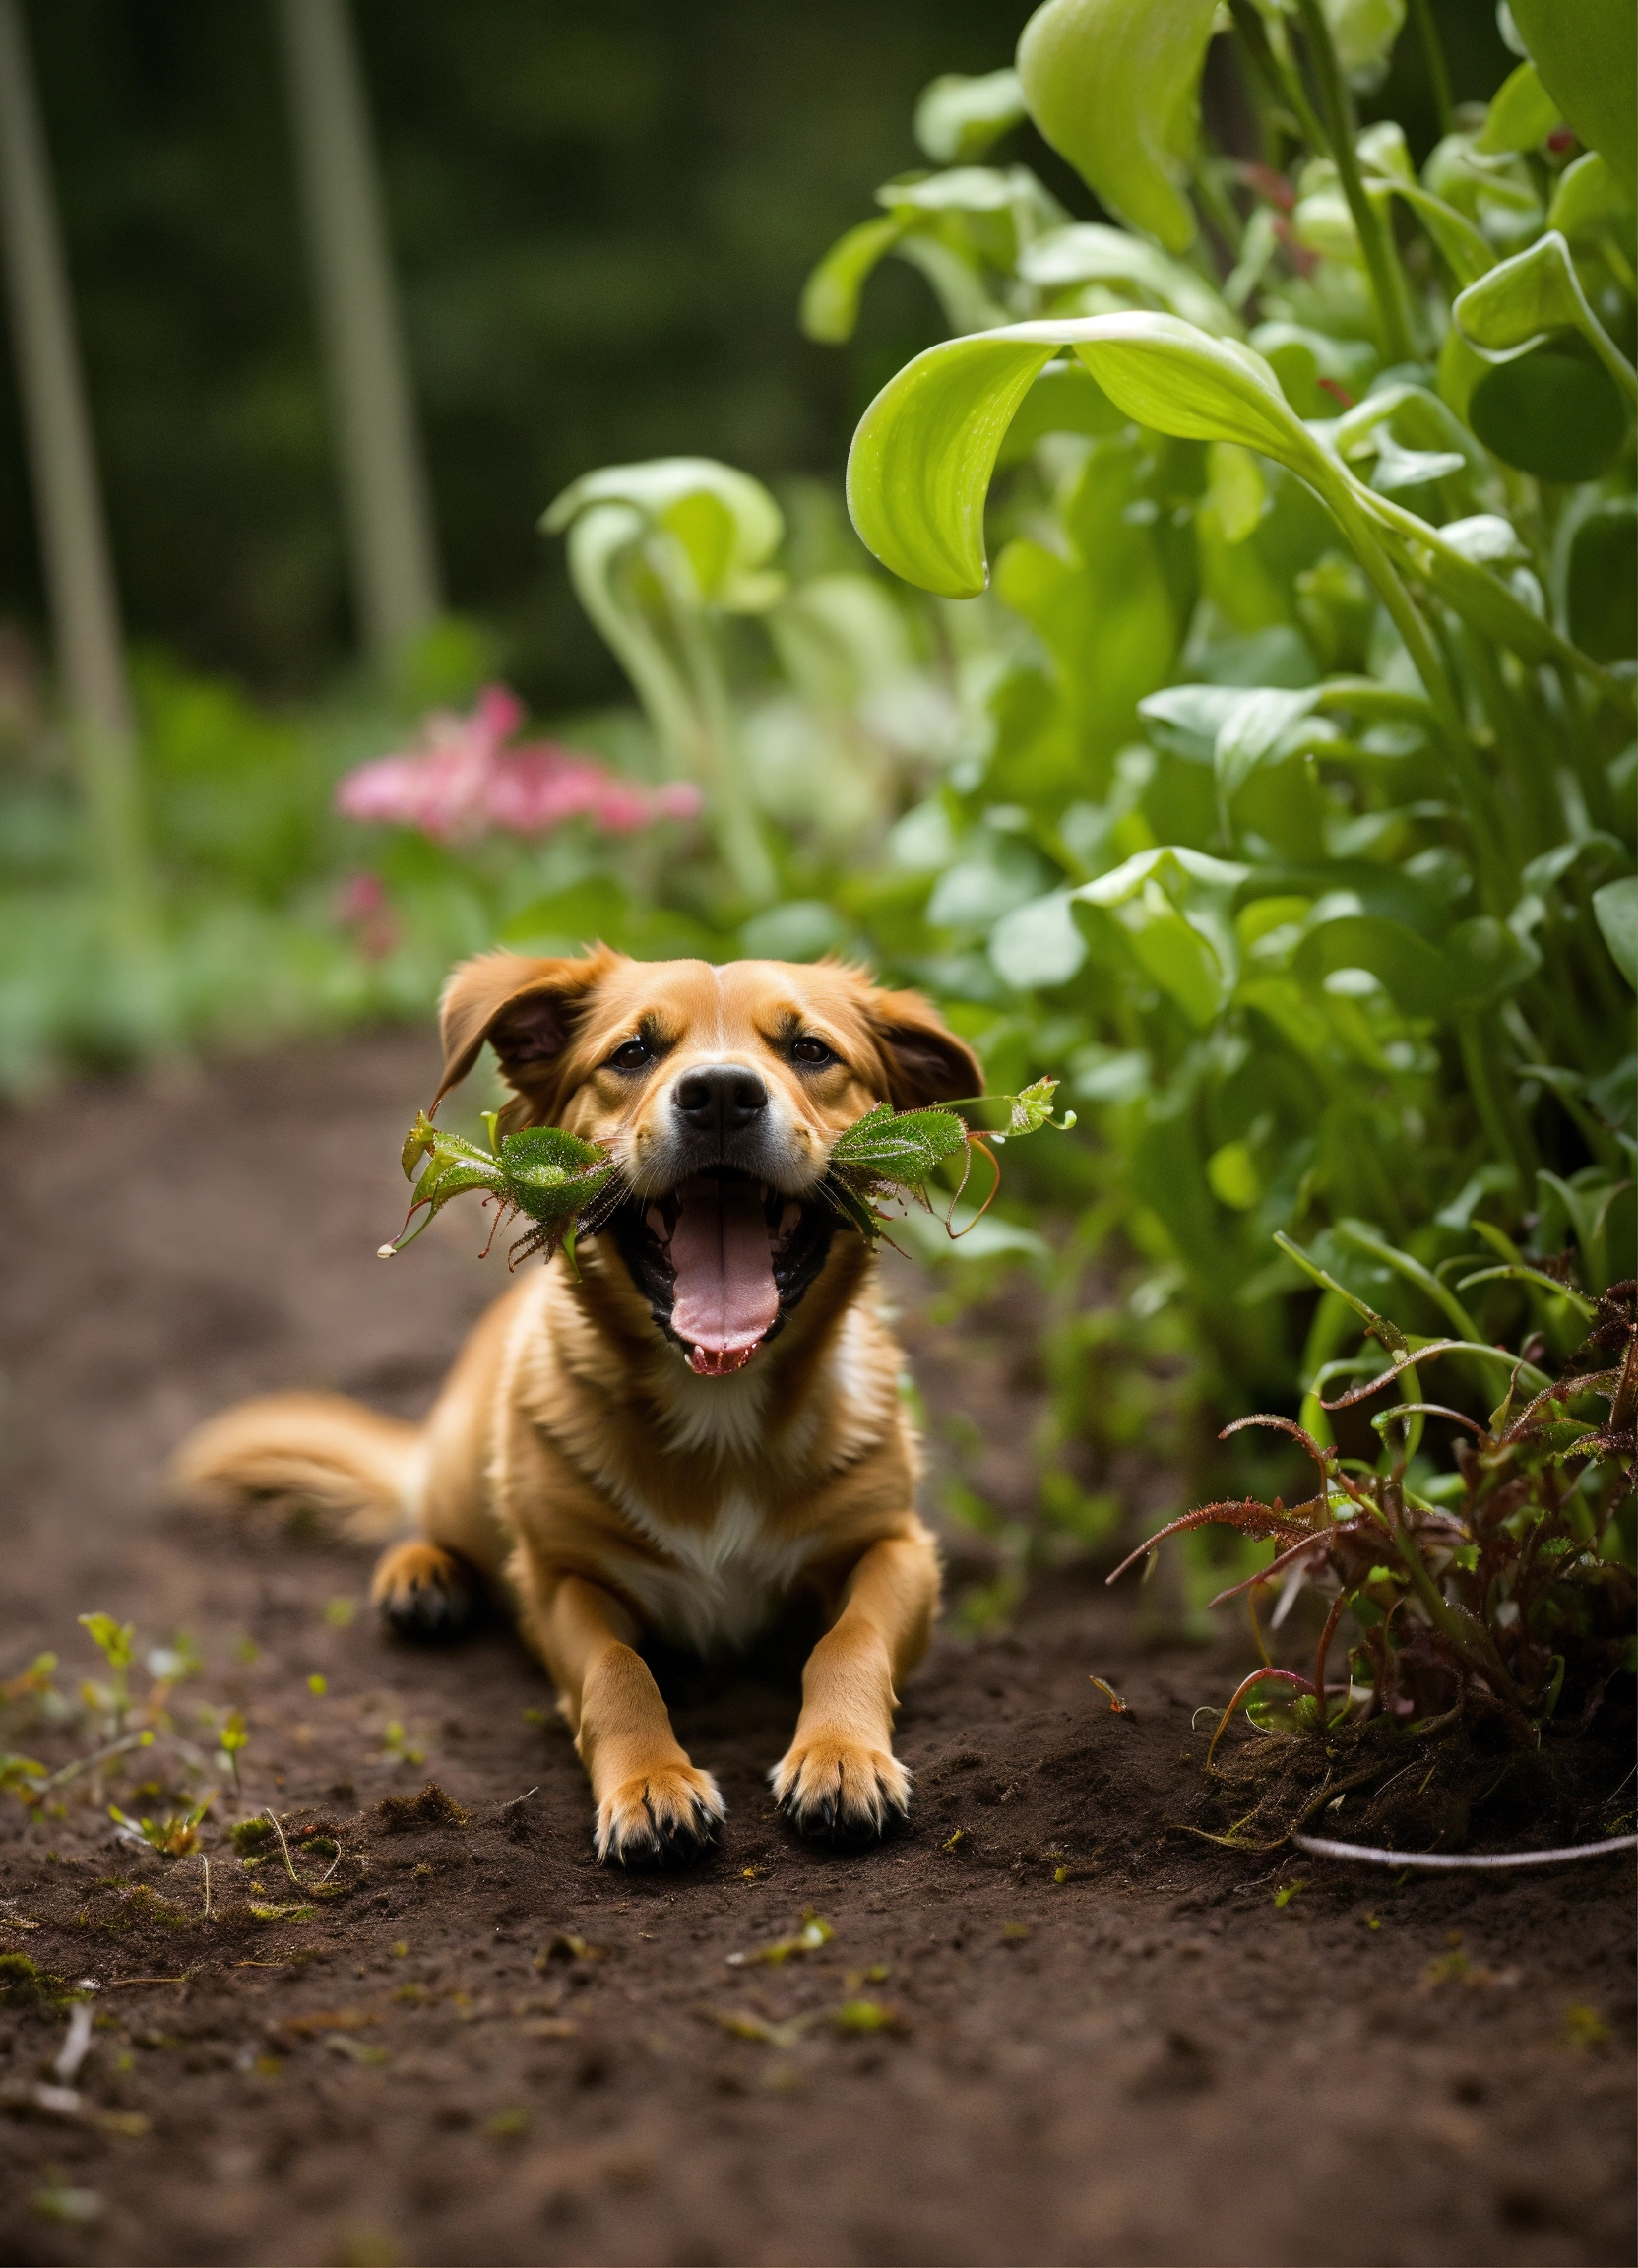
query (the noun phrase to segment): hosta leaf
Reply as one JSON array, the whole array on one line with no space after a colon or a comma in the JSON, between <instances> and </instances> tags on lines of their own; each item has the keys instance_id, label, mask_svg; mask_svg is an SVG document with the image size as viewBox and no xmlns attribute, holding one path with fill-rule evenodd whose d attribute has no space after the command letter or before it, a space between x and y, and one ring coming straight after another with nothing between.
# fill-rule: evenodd
<instances>
[{"instance_id":1,"label":"hosta leaf","mask_svg":"<svg viewBox=\"0 0 1638 2268\"><path fill-rule=\"evenodd\" d=\"M908 213L893 213L856 224L836 241L807 278L800 299L799 318L804 335L823 344L839 344L850 338L856 325L860 293L871 272L904 234L912 220Z\"/></svg>"},{"instance_id":2,"label":"hosta leaf","mask_svg":"<svg viewBox=\"0 0 1638 2268\"><path fill-rule=\"evenodd\" d=\"M1140 423L1179 437L1235 442L1281 460L1324 488L1336 485L1337 469L1287 404L1274 372L1260 356L1236 342L1214 338L1170 315L1135 311L1009 325L931 347L907 365L871 403L855 434L848 469L848 498L854 525L874 554L907 580L950 598L976 597L986 586L983 505L1002 438L1038 375L1060 348L1069 347L1119 410Z\"/></svg>"},{"instance_id":3,"label":"hosta leaf","mask_svg":"<svg viewBox=\"0 0 1638 2268\"><path fill-rule=\"evenodd\" d=\"M1196 131L1197 92L1217 6L1214 0L1047 0L1027 23L1018 46L1017 65L1030 114L1046 141L1072 163L1105 205L1173 252L1185 251L1195 235L1194 216L1181 186Z\"/></svg>"},{"instance_id":4,"label":"hosta leaf","mask_svg":"<svg viewBox=\"0 0 1638 2268\"><path fill-rule=\"evenodd\" d=\"M759 605L778 593L766 566L784 536L784 522L778 504L760 481L736 469L706 458L670 458L598 470L576 480L555 499L540 523L547 533L559 533L596 506L624 505L673 536L685 555L702 598L728 606Z\"/></svg>"},{"instance_id":5,"label":"hosta leaf","mask_svg":"<svg viewBox=\"0 0 1638 2268\"><path fill-rule=\"evenodd\" d=\"M1535 150L1552 130L1559 120L1559 105L1544 84L1534 64L1526 60L1513 71L1491 99L1485 124L1475 147L1483 156Z\"/></svg>"},{"instance_id":6,"label":"hosta leaf","mask_svg":"<svg viewBox=\"0 0 1638 2268\"><path fill-rule=\"evenodd\" d=\"M1017 266L1023 279L1046 289L1063 289L1080 284L1097 282L1132 285L1160 300L1166 310L1214 334L1237 338L1242 330L1238 319L1220 296L1194 270L1132 233L1101 223L1081 222L1049 230L1023 249Z\"/></svg>"},{"instance_id":7,"label":"hosta leaf","mask_svg":"<svg viewBox=\"0 0 1638 2268\"><path fill-rule=\"evenodd\" d=\"M1638 878L1624 877L1594 892L1592 901L1594 914L1611 957L1629 984L1638 990Z\"/></svg>"},{"instance_id":8,"label":"hosta leaf","mask_svg":"<svg viewBox=\"0 0 1638 2268\"><path fill-rule=\"evenodd\" d=\"M941 76L924 89L917 101L914 117L914 131L919 147L938 164L966 163L982 156L995 141L1028 115L1018 72L1007 68L975 77L953 74Z\"/></svg>"},{"instance_id":9,"label":"hosta leaf","mask_svg":"<svg viewBox=\"0 0 1638 2268\"><path fill-rule=\"evenodd\" d=\"M1602 222L1631 210L1633 197L1601 154L1591 149L1564 170L1554 189L1547 217L1549 225L1570 237L1597 228Z\"/></svg>"},{"instance_id":10,"label":"hosta leaf","mask_svg":"<svg viewBox=\"0 0 1638 2268\"><path fill-rule=\"evenodd\" d=\"M1632 12L1625 0L1511 0L1513 17L1541 78L1581 140L1603 155L1629 189L1638 189L1638 52L1634 41Z\"/></svg>"},{"instance_id":11,"label":"hosta leaf","mask_svg":"<svg viewBox=\"0 0 1638 2268\"><path fill-rule=\"evenodd\" d=\"M1624 394L1638 397L1638 376L1610 340L1591 308L1561 232L1550 229L1528 249L1499 264L1459 295L1452 308L1455 322L1471 345L1489 358L1504 357L1543 344L1553 332L1579 331Z\"/></svg>"}]
</instances>

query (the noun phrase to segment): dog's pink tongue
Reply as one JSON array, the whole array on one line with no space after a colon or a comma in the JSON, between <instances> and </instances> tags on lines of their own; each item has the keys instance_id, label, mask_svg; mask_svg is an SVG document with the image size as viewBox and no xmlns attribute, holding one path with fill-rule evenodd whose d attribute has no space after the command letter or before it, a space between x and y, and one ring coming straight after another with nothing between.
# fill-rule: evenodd
<instances>
[{"instance_id":1,"label":"dog's pink tongue","mask_svg":"<svg viewBox=\"0 0 1638 2268\"><path fill-rule=\"evenodd\" d=\"M748 1354L777 1319L779 1300L764 1211L754 1184L700 1178L685 1185L668 1251L676 1282L671 1325L679 1338L710 1354Z\"/></svg>"}]
</instances>

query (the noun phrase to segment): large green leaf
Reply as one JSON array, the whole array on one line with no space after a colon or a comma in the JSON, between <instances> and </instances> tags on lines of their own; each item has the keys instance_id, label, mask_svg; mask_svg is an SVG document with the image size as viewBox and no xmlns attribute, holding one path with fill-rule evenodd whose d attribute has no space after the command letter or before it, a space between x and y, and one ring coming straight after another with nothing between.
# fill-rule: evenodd
<instances>
[{"instance_id":1,"label":"large green leaf","mask_svg":"<svg viewBox=\"0 0 1638 2268\"><path fill-rule=\"evenodd\" d=\"M1627 397L1638 398L1638 375L1615 346L1589 304L1562 234L1550 229L1527 250L1497 265L1459 295L1452 310L1457 325L1474 347L1488 357L1508 356L1539 345L1559 331L1578 331Z\"/></svg>"},{"instance_id":2,"label":"large green leaf","mask_svg":"<svg viewBox=\"0 0 1638 2268\"><path fill-rule=\"evenodd\" d=\"M1038 374L1061 347L1070 347L1115 405L1138 422L1180 437L1231 441L1276 457L1325 487L1335 486L1335 465L1291 410L1269 365L1248 347L1205 333L1167 314L1133 312L1018 324L932 346L905 367L872 402L857 429L849 461L848 497L855 528L877 557L908 580L950 598L976 597L985 586L983 505L1002 437Z\"/></svg>"},{"instance_id":3,"label":"large green leaf","mask_svg":"<svg viewBox=\"0 0 1638 2268\"><path fill-rule=\"evenodd\" d=\"M1513 17L1540 76L1581 140L1601 153L1630 189L1638 189L1638 52L1630 0L1511 0Z\"/></svg>"},{"instance_id":4,"label":"large green leaf","mask_svg":"<svg viewBox=\"0 0 1638 2268\"><path fill-rule=\"evenodd\" d=\"M1030 114L1045 140L1072 163L1107 207L1174 252L1185 251L1196 233L1193 214L1181 185L1196 133L1198 89L1217 0L1048 0L1028 21L1018 45L1017 65Z\"/></svg>"}]
</instances>

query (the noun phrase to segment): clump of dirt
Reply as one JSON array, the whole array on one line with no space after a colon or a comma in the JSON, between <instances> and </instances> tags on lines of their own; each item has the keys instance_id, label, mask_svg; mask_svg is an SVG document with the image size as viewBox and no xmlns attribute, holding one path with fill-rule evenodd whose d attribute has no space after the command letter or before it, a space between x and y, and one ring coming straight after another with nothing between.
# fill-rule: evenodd
<instances>
[{"instance_id":1,"label":"clump of dirt","mask_svg":"<svg viewBox=\"0 0 1638 2268\"><path fill-rule=\"evenodd\" d=\"M22 2262L613 2262L1606 2263L1633 2254L1632 1866L1620 1858L1534 1875L1408 1875L1208 1842L1263 1803L1255 1839L1273 1843L1304 1798L1277 1742L1236 1724L1201 1777L1214 1715L1249 1666L1238 1648L1156 1647L1122 1600L1071 1567L1029 1596L1011 1632L940 1640L904 1692L898 1742L916 1786L907 1831L858 1855L803 1846L774 1812L766 1779L799 1708L800 1645L709 1664L655 1658L681 1741L720 1780L730 1808L719 1845L686 1873L624 1877L595 1863L585 1779L540 1672L502 1626L442 1652L396 1645L367 1612L368 1552L165 1505L160 1463L191 1422L248 1391L320 1386L416 1415L503 1272L474 1261L476 1232L446 1217L390 1278L372 1255L402 1208L401 1126L436 1077L430 1043L399 1037L289 1051L175 1088L91 1090L11 1130L0 1278L9 1383L7 1611L0 1683L51 1649L64 1692L98 1670L74 1617L100 1608L138 1624L140 1658L188 1634L205 1666L162 1703L172 1730L0 1818L0 1978L40 1977L40 1998L0 1997L0 2259ZM1473 1841L1568 1840L1632 1800L1629 1752L1544 1737L1539 1758L1407 1746L1395 1781L1382 1729L1356 1791L1342 1747L1316 1832L1411 1845L1446 1828L1408 1806L1465 1791ZM1024 1498L1031 1383L1014 1345L931 1319L919 1280L893 1263L936 1446L979 1412L990 1468ZM179 1804L214 1772L211 1730L237 1710L248 1738L191 1855L171 1858L115 1840L106 1804ZM42 1718L4 1741L56 1771L92 1748L86 1729ZM59 2081L65 1978L95 2013L71 2084ZM1134 1468L1131 1492L1158 1514L1170 1483Z\"/></svg>"},{"instance_id":2,"label":"clump of dirt","mask_svg":"<svg viewBox=\"0 0 1638 2268\"><path fill-rule=\"evenodd\" d=\"M376 1805L376 1815L387 1832L406 1832L420 1828L466 1829L471 1823L471 1812L451 1798L435 1781L429 1781L416 1796L388 1796Z\"/></svg>"}]
</instances>

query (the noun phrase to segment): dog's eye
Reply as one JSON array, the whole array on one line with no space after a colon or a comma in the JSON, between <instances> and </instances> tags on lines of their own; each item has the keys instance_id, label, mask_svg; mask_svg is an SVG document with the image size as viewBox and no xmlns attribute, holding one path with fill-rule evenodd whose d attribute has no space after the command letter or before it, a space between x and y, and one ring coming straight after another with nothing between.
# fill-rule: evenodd
<instances>
[{"instance_id":1,"label":"dog's eye","mask_svg":"<svg viewBox=\"0 0 1638 2268\"><path fill-rule=\"evenodd\" d=\"M795 1062L810 1067L820 1066L836 1060L833 1050L824 1042L816 1038L810 1036L797 1039L791 1044L791 1056Z\"/></svg>"},{"instance_id":2,"label":"dog's eye","mask_svg":"<svg viewBox=\"0 0 1638 2268\"><path fill-rule=\"evenodd\" d=\"M636 1070L645 1067L653 1060L654 1052L648 1040L642 1037L637 1037L625 1042L616 1049L609 1059L610 1066L624 1071Z\"/></svg>"}]
</instances>

